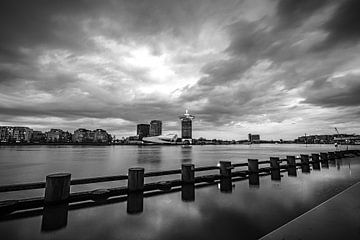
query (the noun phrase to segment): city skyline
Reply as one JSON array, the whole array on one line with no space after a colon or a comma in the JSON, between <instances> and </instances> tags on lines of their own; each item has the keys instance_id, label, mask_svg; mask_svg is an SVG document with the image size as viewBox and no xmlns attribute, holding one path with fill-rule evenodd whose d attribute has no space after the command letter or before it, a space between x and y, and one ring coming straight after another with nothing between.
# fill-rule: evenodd
<instances>
[{"instance_id":1,"label":"city skyline","mask_svg":"<svg viewBox=\"0 0 360 240\"><path fill-rule=\"evenodd\" d=\"M286 0L164 1L70 1L52 2L24 1L20 4L2 0L0 7L0 125L24 126L43 131L56 128L74 131L81 126L87 129L104 129L117 136L132 136L137 124L155 119L162 120L164 133L180 132L181 126L177 115L187 109L196 116L192 126L193 138L243 139L250 132L260 134L262 139L293 139L306 133L321 134L335 134L335 126L342 133L358 133L360 128L359 118L360 108L360 59L359 0L334 0L304 1Z\"/></svg>"}]
</instances>

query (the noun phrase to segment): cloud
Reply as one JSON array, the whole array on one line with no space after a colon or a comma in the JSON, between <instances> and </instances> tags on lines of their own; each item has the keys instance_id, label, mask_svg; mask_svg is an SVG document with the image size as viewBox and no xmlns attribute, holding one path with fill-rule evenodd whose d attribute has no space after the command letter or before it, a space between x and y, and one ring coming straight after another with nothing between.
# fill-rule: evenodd
<instances>
[{"instance_id":1,"label":"cloud","mask_svg":"<svg viewBox=\"0 0 360 240\"><path fill-rule=\"evenodd\" d=\"M360 97L359 93L360 89L360 75L354 75L350 74L342 77L336 77L325 79L321 81L314 82L307 87L304 94L307 96L306 100L303 102L326 107L339 107L360 106Z\"/></svg>"},{"instance_id":2,"label":"cloud","mask_svg":"<svg viewBox=\"0 0 360 240\"><path fill-rule=\"evenodd\" d=\"M322 47L325 48L336 45L353 44L357 42L360 38L360 28L359 30L360 17L358 13L360 10L360 5L359 1L353 0L344 0L339 3L339 5L329 21L324 24L324 29L329 32L328 38L324 42Z\"/></svg>"},{"instance_id":3,"label":"cloud","mask_svg":"<svg viewBox=\"0 0 360 240\"><path fill-rule=\"evenodd\" d=\"M134 1L63 1L54 3L47 1L18 2L14 1L2 1L0 8L0 124L20 123L42 129L57 124L70 129L84 126L95 127L106 127L122 134L133 134L136 123L147 122L152 119L162 119L168 130L179 131L178 115L188 108L196 116L194 136L245 138L247 133L256 131L272 138L280 137L279 132L289 137L294 137L305 128L316 131L326 131L313 127L314 123L333 125L348 120L348 128L353 130L357 125L352 121L359 112L357 68L360 62L359 53L356 10L358 5L355 1L269 1L261 0L197 1L140 0ZM336 118L335 109L343 108L343 120ZM295 124L299 129L290 129Z\"/></svg>"}]
</instances>

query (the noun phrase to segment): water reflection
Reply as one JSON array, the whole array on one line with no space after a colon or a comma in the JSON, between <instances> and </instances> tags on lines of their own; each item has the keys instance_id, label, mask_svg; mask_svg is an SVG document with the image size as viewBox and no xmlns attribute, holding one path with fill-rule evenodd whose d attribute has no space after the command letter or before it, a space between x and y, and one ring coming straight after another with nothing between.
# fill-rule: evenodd
<instances>
[{"instance_id":1,"label":"water reflection","mask_svg":"<svg viewBox=\"0 0 360 240\"><path fill-rule=\"evenodd\" d=\"M143 205L144 199L143 192L131 192L128 194L127 203L127 213L130 214L138 214L142 212L143 212Z\"/></svg>"},{"instance_id":2,"label":"water reflection","mask_svg":"<svg viewBox=\"0 0 360 240\"><path fill-rule=\"evenodd\" d=\"M307 174L311 173L310 172L310 166L307 164L305 164L301 166L302 172L302 173Z\"/></svg>"},{"instance_id":3,"label":"water reflection","mask_svg":"<svg viewBox=\"0 0 360 240\"><path fill-rule=\"evenodd\" d=\"M329 168L329 162L326 160L322 162L321 165L322 168L327 169Z\"/></svg>"},{"instance_id":4,"label":"water reflection","mask_svg":"<svg viewBox=\"0 0 360 240\"><path fill-rule=\"evenodd\" d=\"M318 161L312 163L313 170L320 170L320 162Z\"/></svg>"},{"instance_id":5,"label":"water reflection","mask_svg":"<svg viewBox=\"0 0 360 240\"><path fill-rule=\"evenodd\" d=\"M290 167L286 170L288 171L288 176L291 176L296 177L297 175L297 168L295 167Z\"/></svg>"},{"instance_id":6,"label":"water reflection","mask_svg":"<svg viewBox=\"0 0 360 240\"><path fill-rule=\"evenodd\" d=\"M323 196L329 197L329 193L334 193L337 180L342 181L343 173L348 171L347 166L355 173L359 174L359 165L351 166L347 159L336 161L335 167L343 165L342 172L338 173L335 168L328 170L335 175L330 177L325 174L312 174L305 177L297 173L297 167L288 167L288 176L295 176L300 175L298 179L281 176L282 171L275 169L271 171L271 179L277 181L282 180L282 187L277 190L282 194L274 194L274 189L269 189L269 182L270 176L263 176L256 173L250 174L248 179L240 177L245 183L238 183L236 191L233 190L233 184L238 181L237 178L223 178L212 185L219 183L219 189L209 187L206 191L201 191L200 186L192 184L185 184L178 188L174 188L170 192L178 192L178 194L165 193L159 191L158 195L162 194L166 197L157 197L152 193L131 193L118 202L123 202L124 209L120 208L121 204L111 206L110 203L114 203L113 198L102 201L96 201L96 204L106 206L94 208L95 204L87 204L88 209L83 209L81 214L71 214L71 210L78 210L83 203L77 204L78 208L66 205L44 207L41 225L41 232L55 231L57 235L59 230L65 228L68 224L68 209L70 210L69 219L69 228L65 231L60 231L63 234L70 234L79 226L89 224L99 225L99 219L106 219L103 224L104 228L98 231L105 232L109 229L116 228L122 223L131 222L127 225L132 231L136 230L143 235L154 229L154 222L158 223L166 219L165 230L174 230L174 226L186 221L191 222L187 227L195 234L200 234L202 230L196 229L194 222L198 221L208 227L213 226L215 230L223 231L232 223L243 221L242 228L254 230L242 233L250 239L258 237L253 234L273 229L261 227L270 225L274 222L278 224L287 221L306 210L304 206L316 198L324 202ZM136 239L136 234L125 227L120 231L125 231L131 239ZM270 201L272 207L269 214L259 213L268 207ZM141 213L141 217L129 217L125 214L125 200L126 202L126 211L129 215ZM311 171L309 165L303 165L302 170L306 173ZM199 188L196 198L196 203L185 204L181 202L195 202L195 188ZM104 237L113 238L119 232L109 231L111 235ZM260 190L248 191L247 185L248 180L250 188L256 187ZM161 232L157 237L170 240ZM321 163L321 167L329 167L326 161ZM323 188L324 183L329 185L326 192ZM288 198L279 198L284 194L289 194ZM225 225L217 224L219 218ZM260 189L260 177L263 177L262 185ZM55 239L62 239L63 235L58 235ZM144 195L146 199L146 206L144 211ZM207 215L206 221L200 216ZM26 217L32 221L36 218ZM318 183L318 179L322 179L321 184ZM184 239L192 239L185 235ZM233 236L227 239L237 239ZM233 194L219 194L224 192ZM258 216L265 216L259 220ZM152 236L148 239L157 239ZM95 234L93 238L100 237ZM130 227L136 225L136 229ZM97 230L91 228L91 232ZM226 204L215 204L226 202ZM83 216L90 216L94 219ZM304 186L303 190L299 186ZM209 214L213 217L208 218Z\"/></svg>"},{"instance_id":7,"label":"water reflection","mask_svg":"<svg viewBox=\"0 0 360 240\"><path fill-rule=\"evenodd\" d=\"M181 151L182 163L192 162L192 146L186 146L186 145L181 147Z\"/></svg>"},{"instance_id":8,"label":"water reflection","mask_svg":"<svg viewBox=\"0 0 360 240\"><path fill-rule=\"evenodd\" d=\"M259 175L258 173L250 173L249 176L249 186L254 188L258 188L260 184Z\"/></svg>"},{"instance_id":9,"label":"water reflection","mask_svg":"<svg viewBox=\"0 0 360 240\"><path fill-rule=\"evenodd\" d=\"M163 148L160 146L143 146L139 145L138 148L138 150L136 154L137 158L137 163L140 165L147 164L151 163L152 165L154 164L158 164L162 162L162 157L163 153L162 152Z\"/></svg>"},{"instance_id":10,"label":"water reflection","mask_svg":"<svg viewBox=\"0 0 360 240\"><path fill-rule=\"evenodd\" d=\"M45 206L43 209L43 213L41 226L41 230L42 232L46 232L58 230L66 227L67 226L68 218L68 204L66 203L67 204L63 204L52 206Z\"/></svg>"},{"instance_id":11,"label":"water reflection","mask_svg":"<svg viewBox=\"0 0 360 240\"><path fill-rule=\"evenodd\" d=\"M220 179L220 191L224 193L231 193L232 191L232 179L230 178L224 178Z\"/></svg>"},{"instance_id":12,"label":"water reflection","mask_svg":"<svg viewBox=\"0 0 360 240\"><path fill-rule=\"evenodd\" d=\"M281 179L280 170L278 169L273 169L271 172L271 180L276 181L281 181Z\"/></svg>"},{"instance_id":13,"label":"water reflection","mask_svg":"<svg viewBox=\"0 0 360 240\"><path fill-rule=\"evenodd\" d=\"M181 197L182 201L188 202L195 201L195 188L194 184L183 184L181 188Z\"/></svg>"}]
</instances>

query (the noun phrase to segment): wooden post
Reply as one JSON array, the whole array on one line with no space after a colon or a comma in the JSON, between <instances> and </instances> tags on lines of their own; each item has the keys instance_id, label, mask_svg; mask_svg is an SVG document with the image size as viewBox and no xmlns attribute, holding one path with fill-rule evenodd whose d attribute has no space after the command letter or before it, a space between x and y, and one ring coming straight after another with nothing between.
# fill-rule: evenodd
<instances>
[{"instance_id":1,"label":"wooden post","mask_svg":"<svg viewBox=\"0 0 360 240\"><path fill-rule=\"evenodd\" d=\"M270 157L270 167L273 169L279 169L280 167L279 160L280 162L279 157Z\"/></svg>"},{"instance_id":2,"label":"wooden post","mask_svg":"<svg viewBox=\"0 0 360 240\"><path fill-rule=\"evenodd\" d=\"M301 163L304 164L309 164L309 155L307 155L301 154Z\"/></svg>"},{"instance_id":3,"label":"wooden post","mask_svg":"<svg viewBox=\"0 0 360 240\"><path fill-rule=\"evenodd\" d=\"M309 155L300 154L302 155L300 155L301 157L301 165L302 163L301 168L303 173L308 173L310 172L309 161Z\"/></svg>"},{"instance_id":4,"label":"wooden post","mask_svg":"<svg viewBox=\"0 0 360 240\"><path fill-rule=\"evenodd\" d=\"M144 168L130 168L128 171L128 188L129 192L143 191L144 185Z\"/></svg>"},{"instance_id":5,"label":"wooden post","mask_svg":"<svg viewBox=\"0 0 360 240\"><path fill-rule=\"evenodd\" d=\"M259 171L258 163L258 159L248 159L248 171L251 173L258 173Z\"/></svg>"},{"instance_id":6,"label":"wooden post","mask_svg":"<svg viewBox=\"0 0 360 240\"><path fill-rule=\"evenodd\" d=\"M319 154L312 153L314 154L310 155L312 156L312 161L315 162L319 162Z\"/></svg>"},{"instance_id":7,"label":"wooden post","mask_svg":"<svg viewBox=\"0 0 360 240\"><path fill-rule=\"evenodd\" d=\"M296 165L296 161L295 156L287 156L287 163L288 167L295 167Z\"/></svg>"},{"instance_id":8,"label":"wooden post","mask_svg":"<svg viewBox=\"0 0 360 240\"><path fill-rule=\"evenodd\" d=\"M258 159L248 159L248 163L249 179L249 184L251 187L256 186L258 186L260 184L259 179L259 168Z\"/></svg>"},{"instance_id":9,"label":"wooden post","mask_svg":"<svg viewBox=\"0 0 360 240\"><path fill-rule=\"evenodd\" d=\"M185 183L194 183L195 180L194 167L195 169L194 164L182 164L181 175L182 173L182 182Z\"/></svg>"},{"instance_id":10,"label":"wooden post","mask_svg":"<svg viewBox=\"0 0 360 240\"><path fill-rule=\"evenodd\" d=\"M287 156L287 162L288 172L288 176L297 176L296 165L296 160L295 156Z\"/></svg>"},{"instance_id":11,"label":"wooden post","mask_svg":"<svg viewBox=\"0 0 360 240\"><path fill-rule=\"evenodd\" d=\"M221 177L231 177L231 168L232 170L231 162L229 161L220 161L220 173Z\"/></svg>"},{"instance_id":12,"label":"wooden post","mask_svg":"<svg viewBox=\"0 0 360 240\"><path fill-rule=\"evenodd\" d=\"M330 161L336 160L335 159L335 153L333 152L328 152L328 157Z\"/></svg>"},{"instance_id":13,"label":"wooden post","mask_svg":"<svg viewBox=\"0 0 360 240\"><path fill-rule=\"evenodd\" d=\"M327 162L328 160L328 154L323 152L321 154L320 152L321 161L323 162Z\"/></svg>"},{"instance_id":14,"label":"wooden post","mask_svg":"<svg viewBox=\"0 0 360 240\"><path fill-rule=\"evenodd\" d=\"M71 174L69 173L57 173L55 174L47 175L46 178L45 195L44 200L45 204L54 204L66 201L69 197L70 193L70 188Z\"/></svg>"}]
</instances>

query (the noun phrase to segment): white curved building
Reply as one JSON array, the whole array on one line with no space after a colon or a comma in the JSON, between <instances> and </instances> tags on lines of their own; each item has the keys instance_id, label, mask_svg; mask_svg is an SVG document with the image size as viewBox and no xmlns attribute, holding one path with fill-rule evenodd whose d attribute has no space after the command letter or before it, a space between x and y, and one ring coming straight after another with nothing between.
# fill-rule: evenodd
<instances>
[{"instance_id":1,"label":"white curved building","mask_svg":"<svg viewBox=\"0 0 360 240\"><path fill-rule=\"evenodd\" d=\"M168 134L166 135L155 136L149 137L143 137L142 141L145 143L154 144L175 144L177 139L178 138L176 134Z\"/></svg>"}]
</instances>

